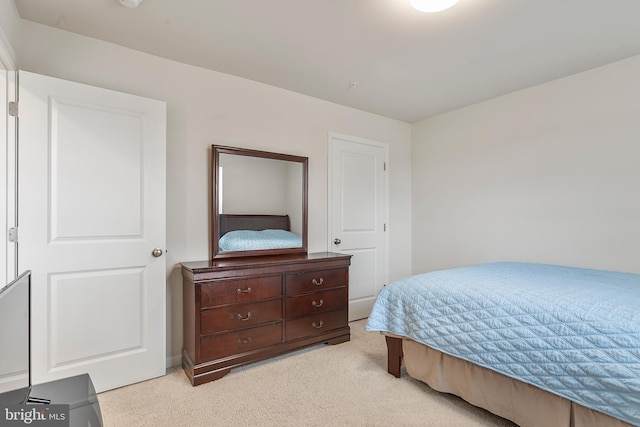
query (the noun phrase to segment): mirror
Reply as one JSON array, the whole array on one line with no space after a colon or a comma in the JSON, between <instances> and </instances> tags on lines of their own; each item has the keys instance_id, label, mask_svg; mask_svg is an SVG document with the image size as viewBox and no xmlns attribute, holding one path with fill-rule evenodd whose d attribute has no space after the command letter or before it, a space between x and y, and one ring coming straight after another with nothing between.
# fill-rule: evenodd
<instances>
[{"instance_id":1,"label":"mirror","mask_svg":"<svg viewBox=\"0 0 640 427\"><path fill-rule=\"evenodd\" d=\"M211 193L211 258L223 258L307 252L307 232L308 216L307 212L308 158L299 156L222 146L212 145Z\"/></svg>"}]
</instances>

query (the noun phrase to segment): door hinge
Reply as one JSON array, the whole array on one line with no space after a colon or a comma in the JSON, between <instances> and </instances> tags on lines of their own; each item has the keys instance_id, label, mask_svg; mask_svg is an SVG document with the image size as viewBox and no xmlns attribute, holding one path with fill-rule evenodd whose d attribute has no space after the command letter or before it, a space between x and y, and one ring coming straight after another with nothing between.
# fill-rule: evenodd
<instances>
[{"instance_id":1,"label":"door hinge","mask_svg":"<svg viewBox=\"0 0 640 427\"><path fill-rule=\"evenodd\" d=\"M383 170L386 171L387 169L387 167L386 162L383 163L384 167L383 165Z\"/></svg>"},{"instance_id":2,"label":"door hinge","mask_svg":"<svg viewBox=\"0 0 640 427\"><path fill-rule=\"evenodd\" d=\"M385 233L387 230L387 225L388 224L384 223L383 230Z\"/></svg>"},{"instance_id":3,"label":"door hinge","mask_svg":"<svg viewBox=\"0 0 640 427\"><path fill-rule=\"evenodd\" d=\"M8 237L8 241L14 243L18 242L18 228L16 227L12 227L8 229L8 234L7 232Z\"/></svg>"},{"instance_id":4,"label":"door hinge","mask_svg":"<svg viewBox=\"0 0 640 427\"><path fill-rule=\"evenodd\" d=\"M11 100L8 104L8 111L10 116L14 117L18 117L18 102L12 101Z\"/></svg>"}]
</instances>

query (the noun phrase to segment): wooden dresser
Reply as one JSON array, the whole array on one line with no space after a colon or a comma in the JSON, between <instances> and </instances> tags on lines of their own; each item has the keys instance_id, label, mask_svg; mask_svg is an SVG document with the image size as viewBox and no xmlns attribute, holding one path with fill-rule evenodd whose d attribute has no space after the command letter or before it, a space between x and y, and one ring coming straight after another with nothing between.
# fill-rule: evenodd
<instances>
[{"instance_id":1,"label":"wooden dresser","mask_svg":"<svg viewBox=\"0 0 640 427\"><path fill-rule=\"evenodd\" d=\"M348 324L348 271L351 255L331 253L311 253L226 259L182 263L184 343L182 365L192 384L197 385L220 378L230 372L232 368L319 343L336 344L350 340L350 330Z\"/></svg>"}]
</instances>

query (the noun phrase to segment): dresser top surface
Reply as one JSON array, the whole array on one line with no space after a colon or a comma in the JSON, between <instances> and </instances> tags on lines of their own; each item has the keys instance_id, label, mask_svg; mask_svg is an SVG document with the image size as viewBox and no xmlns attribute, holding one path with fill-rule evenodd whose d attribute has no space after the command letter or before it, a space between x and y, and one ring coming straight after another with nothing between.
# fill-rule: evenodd
<instances>
[{"instance_id":1,"label":"dresser top surface","mask_svg":"<svg viewBox=\"0 0 640 427\"><path fill-rule=\"evenodd\" d=\"M319 262L331 260L340 260L349 261L352 255L346 254L327 252L317 252L319 253L296 254L246 257L240 258L218 259L205 261L185 262L180 263L182 267L195 273L199 271L203 271L215 269L233 269L247 267L253 267L283 264L305 263L310 262Z\"/></svg>"}]
</instances>

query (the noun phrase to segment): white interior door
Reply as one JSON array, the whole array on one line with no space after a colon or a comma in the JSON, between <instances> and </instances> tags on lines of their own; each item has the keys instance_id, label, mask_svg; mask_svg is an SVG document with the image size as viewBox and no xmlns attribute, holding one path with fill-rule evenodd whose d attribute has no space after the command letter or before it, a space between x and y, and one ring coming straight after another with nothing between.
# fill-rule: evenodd
<instances>
[{"instance_id":1,"label":"white interior door","mask_svg":"<svg viewBox=\"0 0 640 427\"><path fill-rule=\"evenodd\" d=\"M0 101L3 105L0 105L0 140L1 144L0 155L0 224L3 229L1 238L3 239L0 249L0 287L4 286L10 281L8 271L8 254L9 244L7 231L9 227L8 208L8 160L8 156L9 142L7 132L7 125L9 122L9 117L7 107L9 101L7 88L8 78L7 73L0 60Z\"/></svg>"},{"instance_id":2,"label":"white interior door","mask_svg":"<svg viewBox=\"0 0 640 427\"><path fill-rule=\"evenodd\" d=\"M0 246L0 284L5 284L16 278L18 274L16 270L16 244L9 240L9 229L15 227L17 219L16 212L16 136L16 118L10 115L8 106L10 102L15 101L16 88L15 83L16 72L5 67L0 54L0 97L2 104L0 108L0 143L1 147L0 152L0 223L3 227L2 236L3 242Z\"/></svg>"},{"instance_id":3,"label":"white interior door","mask_svg":"<svg viewBox=\"0 0 640 427\"><path fill-rule=\"evenodd\" d=\"M0 223L4 230L0 233L4 242L0 246L0 285L6 284L17 277L16 244L8 241L9 237L8 230L16 225L17 218L16 213L16 181L17 177L16 166L16 127L17 119L9 115L8 103L16 100L16 85L15 54L0 27L0 100L1 104L0 109Z\"/></svg>"},{"instance_id":4,"label":"white interior door","mask_svg":"<svg viewBox=\"0 0 640 427\"><path fill-rule=\"evenodd\" d=\"M385 144L353 137L331 134L329 138L330 167L329 230L329 251L353 254L349 275L349 321L368 317L377 294L387 281L387 253L386 230L387 206L387 187L386 168L388 148Z\"/></svg>"},{"instance_id":5,"label":"white interior door","mask_svg":"<svg viewBox=\"0 0 640 427\"><path fill-rule=\"evenodd\" d=\"M165 249L165 186L166 106L163 102L25 72L19 72L19 270L32 269L32 372L34 384L88 372L99 392L165 374L166 354L166 281L165 256L152 256L153 248Z\"/></svg>"}]
</instances>

